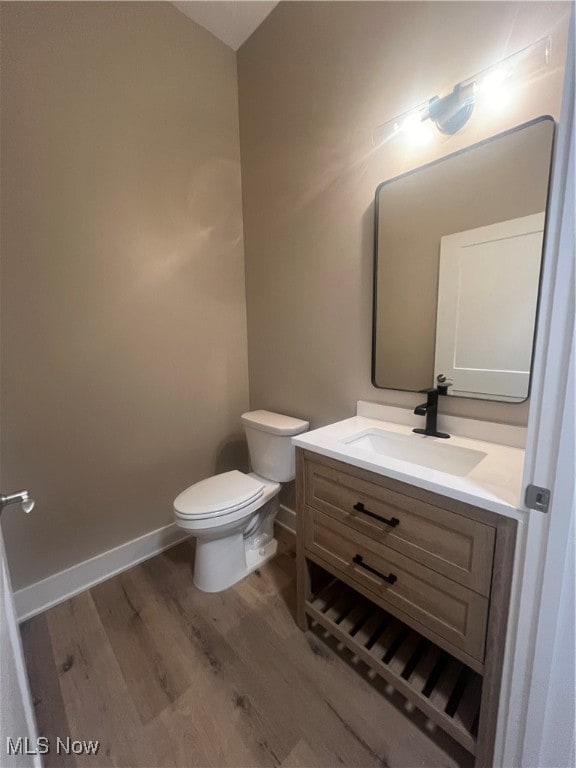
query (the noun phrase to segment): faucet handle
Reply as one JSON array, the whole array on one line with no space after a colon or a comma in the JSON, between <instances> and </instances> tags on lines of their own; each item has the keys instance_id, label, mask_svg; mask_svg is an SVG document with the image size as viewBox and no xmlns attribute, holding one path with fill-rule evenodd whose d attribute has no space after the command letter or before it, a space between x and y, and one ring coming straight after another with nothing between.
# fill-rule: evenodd
<instances>
[{"instance_id":1,"label":"faucet handle","mask_svg":"<svg viewBox=\"0 0 576 768\"><path fill-rule=\"evenodd\" d=\"M436 378L439 395L448 395L448 388L453 385L453 381L447 378L445 374L439 373Z\"/></svg>"}]
</instances>

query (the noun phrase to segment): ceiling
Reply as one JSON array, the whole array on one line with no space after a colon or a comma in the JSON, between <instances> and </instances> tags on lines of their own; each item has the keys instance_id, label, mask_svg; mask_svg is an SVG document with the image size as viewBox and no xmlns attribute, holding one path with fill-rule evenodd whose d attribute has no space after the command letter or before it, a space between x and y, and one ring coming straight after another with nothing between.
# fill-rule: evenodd
<instances>
[{"instance_id":1,"label":"ceiling","mask_svg":"<svg viewBox=\"0 0 576 768\"><path fill-rule=\"evenodd\" d=\"M176 8L219 39L234 50L238 49L270 13L279 2L264 0L207 0L203 1L187 0L172 2Z\"/></svg>"}]
</instances>

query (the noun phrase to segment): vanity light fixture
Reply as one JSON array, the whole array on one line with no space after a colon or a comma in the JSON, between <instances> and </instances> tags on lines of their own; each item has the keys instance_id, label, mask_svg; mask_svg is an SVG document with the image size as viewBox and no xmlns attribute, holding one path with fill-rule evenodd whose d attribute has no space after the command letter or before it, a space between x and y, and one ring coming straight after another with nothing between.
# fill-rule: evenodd
<instances>
[{"instance_id":1,"label":"vanity light fixture","mask_svg":"<svg viewBox=\"0 0 576 768\"><path fill-rule=\"evenodd\" d=\"M469 120L476 105L497 108L504 106L510 85L525 79L549 63L551 51L551 38L546 36L467 79L456 84L450 94L442 97L435 96L388 121L378 126L373 133L373 145L378 146L403 133L413 144L420 145L429 142L434 136L433 125L441 134L452 135L459 131Z\"/></svg>"}]
</instances>

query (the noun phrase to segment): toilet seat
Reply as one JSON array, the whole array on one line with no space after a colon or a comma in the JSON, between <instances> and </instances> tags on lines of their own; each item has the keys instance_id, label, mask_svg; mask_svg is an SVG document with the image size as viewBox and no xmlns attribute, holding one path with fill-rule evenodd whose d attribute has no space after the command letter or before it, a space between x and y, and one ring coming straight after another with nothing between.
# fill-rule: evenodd
<instances>
[{"instance_id":1,"label":"toilet seat","mask_svg":"<svg viewBox=\"0 0 576 768\"><path fill-rule=\"evenodd\" d=\"M252 504L262 496L264 489L264 484L250 476L236 470L209 477L191 486L178 495L174 502L174 509L179 517L192 518L198 520L216 518L220 516L230 514Z\"/></svg>"}]
</instances>

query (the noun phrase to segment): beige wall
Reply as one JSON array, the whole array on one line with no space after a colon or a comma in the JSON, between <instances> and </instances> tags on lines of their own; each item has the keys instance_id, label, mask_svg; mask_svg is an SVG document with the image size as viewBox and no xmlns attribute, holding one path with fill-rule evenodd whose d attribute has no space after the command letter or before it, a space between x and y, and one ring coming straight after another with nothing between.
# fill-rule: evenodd
<instances>
[{"instance_id":1,"label":"beige wall","mask_svg":"<svg viewBox=\"0 0 576 768\"><path fill-rule=\"evenodd\" d=\"M28 487L39 503L30 518L8 509L2 522L16 589L169 522L174 494L192 482L245 461L238 416L248 405L244 276L235 54L166 3L30 3L2 4L2 491ZM414 405L419 395L376 390L370 384L373 194L380 181L538 115L559 111L567 5L559 3L283 2L239 51L240 100L251 404L311 419L313 427L352 414L358 398ZM547 75L519 94L518 106L498 122L472 121L460 134L417 157L398 147L372 148L373 127L548 32L554 34L554 56ZM520 423L526 419L526 406L450 402L452 411Z\"/></svg>"},{"instance_id":2,"label":"beige wall","mask_svg":"<svg viewBox=\"0 0 576 768\"><path fill-rule=\"evenodd\" d=\"M14 587L18 588L171 521L171 501L182 488L236 461L229 442L241 433L239 417L248 404L236 66L236 54L166 3L64 3L3 3L2 14L2 491L30 488L38 506L28 518L12 507L2 515Z\"/></svg>"},{"instance_id":3,"label":"beige wall","mask_svg":"<svg viewBox=\"0 0 576 768\"><path fill-rule=\"evenodd\" d=\"M289 2L280 4L238 53L251 405L311 419L313 427L352 415L358 398L414 406L422 395L374 389L370 381L371 364L373 196L380 182L537 116L559 113L568 11L564 3L408 2ZM371 140L373 128L435 94L446 95L454 84L548 33L553 35L553 59L547 71L516 92L517 99L500 119L483 120L478 113L458 135L440 141L426 152L412 152L396 141L374 150ZM513 423L526 423L527 406L453 399L442 407L454 413Z\"/></svg>"}]
</instances>

